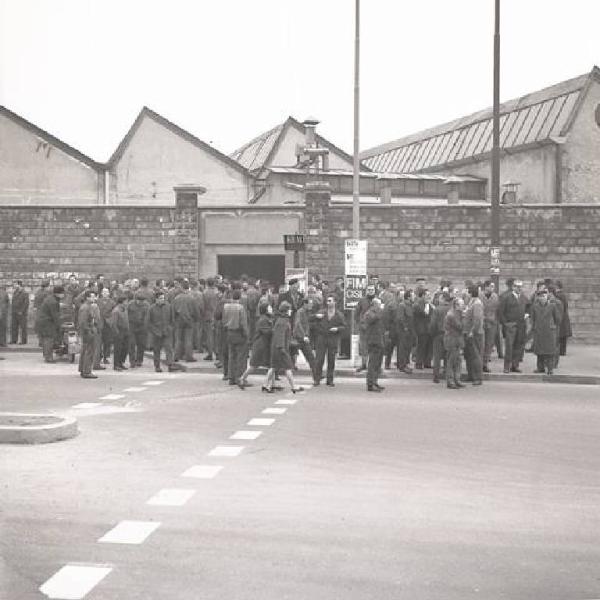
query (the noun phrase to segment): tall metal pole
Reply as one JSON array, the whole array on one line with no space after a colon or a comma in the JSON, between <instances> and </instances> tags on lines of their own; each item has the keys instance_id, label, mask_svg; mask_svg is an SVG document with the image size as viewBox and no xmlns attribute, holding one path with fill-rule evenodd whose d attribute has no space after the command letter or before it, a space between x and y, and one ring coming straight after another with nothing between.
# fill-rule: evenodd
<instances>
[{"instance_id":1,"label":"tall metal pole","mask_svg":"<svg viewBox=\"0 0 600 600\"><path fill-rule=\"evenodd\" d=\"M360 0L355 0L355 50L354 81L354 122L353 177L353 201L352 224L353 239L359 239L360 231L360 175L359 144L359 93L360 87L359 83L360 55Z\"/></svg>"},{"instance_id":2,"label":"tall metal pole","mask_svg":"<svg viewBox=\"0 0 600 600\"><path fill-rule=\"evenodd\" d=\"M500 0L495 0L494 56L493 109L493 138L492 161L491 196L491 247L500 248L500 113ZM493 272L492 277L498 292L499 290L499 274Z\"/></svg>"}]
</instances>

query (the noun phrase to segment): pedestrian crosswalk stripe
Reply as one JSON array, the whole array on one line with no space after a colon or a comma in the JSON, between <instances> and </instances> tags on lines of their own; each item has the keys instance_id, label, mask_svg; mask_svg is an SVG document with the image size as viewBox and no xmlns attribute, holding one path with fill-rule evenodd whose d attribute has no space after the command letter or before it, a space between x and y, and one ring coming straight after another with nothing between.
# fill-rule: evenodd
<instances>
[{"instance_id":1,"label":"pedestrian crosswalk stripe","mask_svg":"<svg viewBox=\"0 0 600 600\"><path fill-rule=\"evenodd\" d=\"M117 400L121 399L125 397L125 395L121 394L109 394L99 398L101 400Z\"/></svg>"},{"instance_id":2,"label":"pedestrian crosswalk stripe","mask_svg":"<svg viewBox=\"0 0 600 600\"><path fill-rule=\"evenodd\" d=\"M274 414L279 415L283 414L288 410L285 408L267 408L262 411L263 414Z\"/></svg>"},{"instance_id":3,"label":"pedestrian crosswalk stripe","mask_svg":"<svg viewBox=\"0 0 600 600\"><path fill-rule=\"evenodd\" d=\"M160 385L164 383L164 380L152 380L144 382L143 381L142 385L147 386L155 386Z\"/></svg>"},{"instance_id":4,"label":"pedestrian crosswalk stripe","mask_svg":"<svg viewBox=\"0 0 600 600\"><path fill-rule=\"evenodd\" d=\"M94 408L103 404L99 402L83 402L73 405L72 408L79 409L83 409Z\"/></svg>"},{"instance_id":5,"label":"pedestrian crosswalk stripe","mask_svg":"<svg viewBox=\"0 0 600 600\"><path fill-rule=\"evenodd\" d=\"M244 447L242 446L217 446L209 452L209 456L217 456L230 457L237 456L243 451Z\"/></svg>"},{"instance_id":6,"label":"pedestrian crosswalk stripe","mask_svg":"<svg viewBox=\"0 0 600 600\"><path fill-rule=\"evenodd\" d=\"M201 465L195 465L186 470L182 475L182 477L187 477L203 479L211 479L215 477L223 468L223 466Z\"/></svg>"},{"instance_id":7,"label":"pedestrian crosswalk stripe","mask_svg":"<svg viewBox=\"0 0 600 600\"><path fill-rule=\"evenodd\" d=\"M261 431L239 430L234 433L229 439L240 440L254 440L258 438L262 433Z\"/></svg>"},{"instance_id":8,"label":"pedestrian crosswalk stripe","mask_svg":"<svg viewBox=\"0 0 600 600\"><path fill-rule=\"evenodd\" d=\"M298 401L295 399L280 399L275 402L276 405L293 405Z\"/></svg>"},{"instance_id":9,"label":"pedestrian crosswalk stripe","mask_svg":"<svg viewBox=\"0 0 600 600\"><path fill-rule=\"evenodd\" d=\"M125 392L139 392L143 391L147 389L146 387L130 387L123 390Z\"/></svg>"},{"instance_id":10,"label":"pedestrian crosswalk stripe","mask_svg":"<svg viewBox=\"0 0 600 600\"><path fill-rule=\"evenodd\" d=\"M124 520L119 523L98 540L98 542L107 543L136 544L140 544L144 542L150 534L154 532L161 524L160 522L136 521Z\"/></svg>"},{"instance_id":11,"label":"pedestrian crosswalk stripe","mask_svg":"<svg viewBox=\"0 0 600 600\"><path fill-rule=\"evenodd\" d=\"M166 506L183 506L197 491L190 489L162 489L145 503L149 505Z\"/></svg>"},{"instance_id":12,"label":"pedestrian crosswalk stripe","mask_svg":"<svg viewBox=\"0 0 600 600\"><path fill-rule=\"evenodd\" d=\"M273 418L254 418L247 422L248 427L249 426L268 426L272 425L275 421L275 419Z\"/></svg>"},{"instance_id":13,"label":"pedestrian crosswalk stripe","mask_svg":"<svg viewBox=\"0 0 600 600\"><path fill-rule=\"evenodd\" d=\"M70 565L65 565L39 588L41 592L49 598L63 600L78 600L83 598L103 579L112 571L112 567L100 566Z\"/></svg>"}]
</instances>

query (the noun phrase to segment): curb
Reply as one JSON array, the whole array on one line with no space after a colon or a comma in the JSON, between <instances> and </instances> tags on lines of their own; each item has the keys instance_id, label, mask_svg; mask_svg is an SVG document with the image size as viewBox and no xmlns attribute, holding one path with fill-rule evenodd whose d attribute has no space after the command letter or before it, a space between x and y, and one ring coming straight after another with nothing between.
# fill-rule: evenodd
<instances>
[{"instance_id":1,"label":"curb","mask_svg":"<svg viewBox=\"0 0 600 600\"><path fill-rule=\"evenodd\" d=\"M32 444L49 443L74 438L78 433L78 425L76 419L69 417L59 417L54 415L42 414L10 413L0 413L0 443L23 444Z\"/></svg>"}]
</instances>

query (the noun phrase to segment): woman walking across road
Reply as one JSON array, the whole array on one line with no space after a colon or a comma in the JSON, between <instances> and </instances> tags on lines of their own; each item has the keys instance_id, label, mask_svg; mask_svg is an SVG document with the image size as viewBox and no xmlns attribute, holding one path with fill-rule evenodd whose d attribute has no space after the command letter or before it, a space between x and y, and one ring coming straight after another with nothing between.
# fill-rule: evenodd
<instances>
[{"instance_id":1,"label":"woman walking across road","mask_svg":"<svg viewBox=\"0 0 600 600\"><path fill-rule=\"evenodd\" d=\"M259 317L255 325L255 330L250 355L249 365L241 376L238 386L242 389L250 385L247 380L249 374L256 373L258 368L263 367L270 368L271 362L271 342L273 331L273 312L270 304L260 304L258 308Z\"/></svg>"}]
</instances>

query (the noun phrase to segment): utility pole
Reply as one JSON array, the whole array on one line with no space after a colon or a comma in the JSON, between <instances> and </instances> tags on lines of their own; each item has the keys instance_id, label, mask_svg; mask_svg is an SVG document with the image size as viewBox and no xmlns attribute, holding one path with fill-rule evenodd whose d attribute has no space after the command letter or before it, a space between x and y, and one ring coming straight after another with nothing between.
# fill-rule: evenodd
<instances>
[{"instance_id":1,"label":"utility pole","mask_svg":"<svg viewBox=\"0 0 600 600\"><path fill-rule=\"evenodd\" d=\"M354 90L354 127L353 172L353 201L352 224L352 238L358 240L360 235L360 186L359 133L359 112L360 70L360 0L355 0L355 39Z\"/></svg>"},{"instance_id":2,"label":"utility pole","mask_svg":"<svg viewBox=\"0 0 600 600\"><path fill-rule=\"evenodd\" d=\"M490 252L491 276L496 288L496 292L499 292L500 229L500 113L500 0L495 0L494 56L493 106L493 137L491 191L491 248ZM499 266L493 267L493 258L494 252Z\"/></svg>"}]
</instances>

